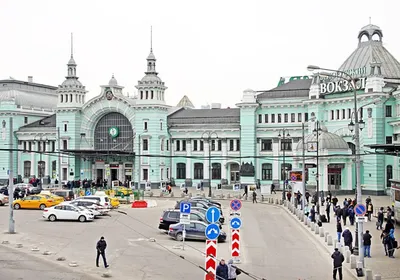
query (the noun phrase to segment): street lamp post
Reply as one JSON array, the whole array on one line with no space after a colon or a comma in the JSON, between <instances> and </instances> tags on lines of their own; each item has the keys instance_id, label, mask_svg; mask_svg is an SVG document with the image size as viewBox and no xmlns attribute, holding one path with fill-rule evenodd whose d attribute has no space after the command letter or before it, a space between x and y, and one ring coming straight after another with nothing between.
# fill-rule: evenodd
<instances>
[{"instance_id":1,"label":"street lamp post","mask_svg":"<svg viewBox=\"0 0 400 280\"><path fill-rule=\"evenodd\" d=\"M207 195L211 198L212 196L211 181L212 176L211 171L212 173L211 158L211 144L212 136L214 135L216 139L218 139L218 135L215 131L207 132L203 132L203 133L201 137L203 139L207 139L208 145L208 160L209 174L208 178L209 188L209 195Z\"/></svg>"},{"instance_id":2,"label":"street lamp post","mask_svg":"<svg viewBox=\"0 0 400 280\"><path fill-rule=\"evenodd\" d=\"M305 204L305 194L306 190L305 183L305 170L306 172L305 165L305 124L306 123L302 122L302 161L302 207L301 205L304 214Z\"/></svg>"},{"instance_id":3,"label":"street lamp post","mask_svg":"<svg viewBox=\"0 0 400 280\"><path fill-rule=\"evenodd\" d=\"M39 169L38 171L40 187L42 188L43 171L43 167L42 154L45 150L45 146L48 141L47 137L43 138L43 135L40 135L38 140L37 141L35 136L34 141L34 142L38 142L38 150L40 155L39 162L38 167L39 165ZM42 140L45 139L45 141Z\"/></svg>"},{"instance_id":4,"label":"street lamp post","mask_svg":"<svg viewBox=\"0 0 400 280\"><path fill-rule=\"evenodd\" d=\"M286 156L285 152L287 147L286 145L286 141L287 137L290 137L290 135L287 129L284 128L280 130L279 131L278 137L282 139L281 145L281 149L283 152L283 175L282 179L283 181L282 198L283 202L286 198L286 165L285 160ZM282 130L282 135L281 133ZM282 167L281 170L282 172Z\"/></svg>"},{"instance_id":5,"label":"street lamp post","mask_svg":"<svg viewBox=\"0 0 400 280\"><path fill-rule=\"evenodd\" d=\"M320 200L319 181L319 174L320 176L319 169L319 136L322 130L320 126L320 122L317 120L315 123L315 127L313 130L313 135L316 136L316 150L317 154L316 159L316 169L317 167L316 176L316 203L317 211L318 217L320 214Z\"/></svg>"},{"instance_id":6,"label":"street lamp post","mask_svg":"<svg viewBox=\"0 0 400 280\"><path fill-rule=\"evenodd\" d=\"M360 124L358 116L357 101L357 90L356 85L357 79L345 72L338 70L327 69L316 66L311 65L306 68L310 71L318 70L334 72L341 75L340 78L347 81L351 85L353 89L354 101L354 123L351 122L349 125L349 129L354 126L355 153L356 175L356 192L357 204L362 204L361 174L360 165ZM358 221L356 225L356 248L358 244L359 261L364 268L363 239L363 221ZM328 75L329 76L333 76L332 74Z\"/></svg>"}]
</instances>

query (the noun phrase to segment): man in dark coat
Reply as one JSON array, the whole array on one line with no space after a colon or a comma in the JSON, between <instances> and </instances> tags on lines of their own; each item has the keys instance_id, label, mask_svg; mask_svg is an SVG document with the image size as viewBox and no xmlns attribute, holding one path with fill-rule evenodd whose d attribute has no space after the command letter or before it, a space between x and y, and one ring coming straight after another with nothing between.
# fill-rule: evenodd
<instances>
[{"instance_id":1,"label":"man in dark coat","mask_svg":"<svg viewBox=\"0 0 400 280\"><path fill-rule=\"evenodd\" d=\"M97 252L96 262L96 266L99 267L99 259L100 255L102 256L103 260L103 261L105 268L109 267L109 265L107 263L105 255L105 250L107 246L107 244L104 238L105 237L101 237L99 241L98 241L96 246Z\"/></svg>"},{"instance_id":2,"label":"man in dark coat","mask_svg":"<svg viewBox=\"0 0 400 280\"><path fill-rule=\"evenodd\" d=\"M326 208L325 208L327 220L328 223L330 223L330 214L331 202L329 201L327 201Z\"/></svg>"},{"instance_id":3,"label":"man in dark coat","mask_svg":"<svg viewBox=\"0 0 400 280\"><path fill-rule=\"evenodd\" d=\"M349 228L346 228L343 232L342 234L344 241L346 247L347 245L352 253L352 247L353 237L351 231L350 232Z\"/></svg>"},{"instance_id":4,"label":"man in dark coat","mask_svg":"<svg viewBox=\"0 0 400 280\"><path fill-rule=\"evenodd\" d=\"M217 279L223 280L221 279L228 280L228 267L225 263L225 260L223 259L222 258L219 264L216 269L216 271Z\"/></svg>"},{"instance_id":5,"label":"man in dark coat","mask_svg":"<svg viewBox=\"0 0 400 280\"><path fill-rule=\"evenodd\" d=\"M339 280L341 280L343 279L342 270L342 263L343 263L345 259L342 253L339 252L338 248L335 248L335 250L331 257L332 257L333 261L333 279L335 280L337 279L336 277L338 271L339 273Z\"/></svg>"},{"instance_id":6,"label":"man in dark coat","mask_svg":"<svg viewBox=\"0 0 400 280\"><path fill-rule=\"evenodd\" d=\"M315 215L316 215L315 206L313 205L310 211L311 222L316 222Z\"/></svg>"}]
</instances>

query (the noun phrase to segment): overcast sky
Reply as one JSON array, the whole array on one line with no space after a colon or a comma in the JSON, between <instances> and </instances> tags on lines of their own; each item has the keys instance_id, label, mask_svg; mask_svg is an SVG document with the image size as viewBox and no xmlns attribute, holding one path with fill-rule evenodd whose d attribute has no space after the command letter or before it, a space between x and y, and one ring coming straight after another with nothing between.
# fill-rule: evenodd
<instances>
[{"instance_id":1,"label":"overcast sky","mask_svg":"<svg viewBox=\"0 0 400 280\"><path fill-rule=\"evenodd\" d=\"M134 94L137 81L143 78L150 47L150 26L153 26L153 48L157 61L157 71L167 87L166 96L168 104L176 105L183 95L188 95L196 107L209 103L217 102L229 107L240 101L243 90L250 88L256 90L270 89L276 86L281 76L305 75L308 63L330 68L338 68L357 46L357 36L360 29L369 23L369 19L382 28L384 45L396 58L400 60L400 42L398 14L400 7L400 1L344 0L327 1L315 0L246 1L226 0L179 1L169 0L152 1L124 0L105 1L101 0L0 0L1 52L0 79L12 77L16 79L27 80L27 76L32 75L35 82L58 86L62 83L67 71L66 65L70 56L70 32L74 33L74 57L78 65L78 76L89 92L87 97L91 98L99 94L99 85L107 84L113 72L120 85L125 86L125 93Z\"/></svg>"}]
</instances>

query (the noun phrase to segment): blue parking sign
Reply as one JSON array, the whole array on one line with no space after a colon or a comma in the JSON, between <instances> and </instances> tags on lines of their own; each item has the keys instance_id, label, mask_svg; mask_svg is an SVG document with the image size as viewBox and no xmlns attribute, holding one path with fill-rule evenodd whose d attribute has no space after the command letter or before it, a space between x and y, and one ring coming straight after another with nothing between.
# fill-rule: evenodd
<instances>
[{"instance_id":1,"label":"blue parking sign","mask_svg":"<svg viewBox=\"0 0 400 280\"><path fill-rule=\"evenodd\" d=\"M180 205L180 213L190 214L191 210L191 203L187 202L181 202Z\"/></svg>"}]
</instances>

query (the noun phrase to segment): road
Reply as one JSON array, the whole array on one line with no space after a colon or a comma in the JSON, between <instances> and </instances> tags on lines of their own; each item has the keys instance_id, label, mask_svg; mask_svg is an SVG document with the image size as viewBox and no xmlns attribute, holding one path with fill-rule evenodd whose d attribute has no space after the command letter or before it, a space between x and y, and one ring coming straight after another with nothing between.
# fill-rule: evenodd
<instances>
[{"instance_id":1,"label":"road","mask_svg":"<svg viewBox=\"0 0 400 280\"><path fill-rule=\"evenodd\" d=\"M0 245L0 267L1 279L14 280L85 280L92 279L80 273L75 272L70 269L55 265L51 265L48 261L42 260L22 252Z\"/></svg>"},{"instance_id":2,"label":"road","mask_svg":"<svg viewBox=\"0 0 400 280\"><path fill-rule=\"evenodd\" d=\"M95 243L103 235L108 243L107 256L113 278L122 280L149 279L171 280L182 279L204 279L204 272L197 266L204 266L204 258L205 242L186 242L184 251L176 246L180 244L157 229L163 209L172 208L178 199L157 200L159 207L142 209L123 208L127 215L113 211L110 217L102 217L92 222L86 223L57 221L53 223L43 220L41 211L31 210L15 210L16 230L20 233L15 235L0 235L0 241L9 240L11 244L20 243L24 244L23 250L29 254L35 254L29 249L33 246L38 246L41 251L48 250L52 252L52 256L44 256L37 252L37 257L59 264L55 259L61 256L66 258L67 262L61 263L68 268L68 261L76 261L80 266L76 269L84 274L100 276L106 269L95 267ZM314 244L313 237L303 229L283 210L277 206L245 202L241 210L243 222L242 235L242 263L238 266L258 277L263 277L268 280L331 279L331 262L330 255ZM229 241L218 245L217 258L230 259L230 246ZM0 229L6 231L8 222L7 207L0 207ZM228 216L228 201L223 201L224 215ZM229 227L226 223L222 228L230 235ZM251 279L245 275L241 275L238 279ZM22 266L22 271L31 270Z\"/></svg>"}]
</instances>

